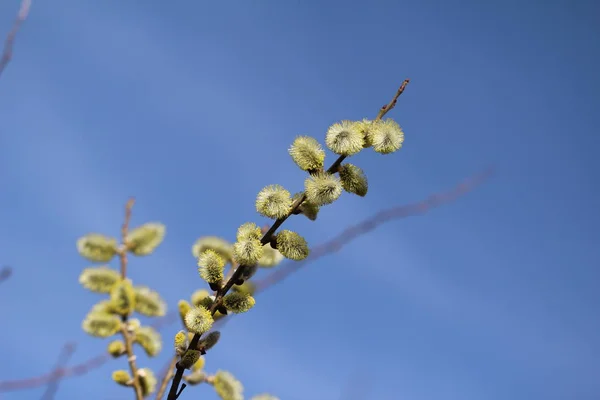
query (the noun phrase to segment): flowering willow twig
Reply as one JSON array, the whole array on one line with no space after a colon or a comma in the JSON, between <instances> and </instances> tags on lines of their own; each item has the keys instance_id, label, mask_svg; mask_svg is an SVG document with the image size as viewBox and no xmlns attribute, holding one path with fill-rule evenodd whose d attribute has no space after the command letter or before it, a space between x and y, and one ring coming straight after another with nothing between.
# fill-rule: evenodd
<instances>
[{"instance_id":1,"label":"flowering willow twig","mask_svg":"<svg viewBox=\"0 0 600 400\"><path fill-rule=\"evenodd\" d=\"M240 265L235 271L231 277L225 284L217 290L215 299L208 311L213 316L223 304L224 297L236 282L238 282L246 270L252 267L252 265ZM300 197L293 202L289 211L282 217L278 218L260 240L260 242L263 246L269 244L278 228L292 215L297 213L301 204L307 199L307 194L305 191ZM186 367L177 362L176 371L168 395L167 400L176 400L185 386L180 389L181 380ZM406 79L399 88L389 103L381 107L374 121L380 120L391 110L395 107L398 98L404 91L410 80ZM336 160L326 171L327 175L336 173L347 156L342 154ZM196 349L201 337L201 333L195 333L186 350Z\"/></svg>"},{"instance_id":2,"label":"flowering willow twig","mask_svg":"<svg viewBox=\"0 0 600 400\"><path fill-rule=\"evenodd\" d=\"M0 76L12 58L13 50L13 46L15 39L17 33L21 25L26 19L29 13L31 5L31 0L22 0L19 11L10 31L7 36L4 43L4 47L2 51L2 55L0 57Z\"/></svg>"},{"instance_id":3,"label":"flowering willow twig","mask_svg":"<svg viewBox=\"0 0 600 400\"><path fill-rule=\"evenodd\" d=\"M332 239L313 248L309 257L302 262L284 262L272 273L262 280L257 280L257 294L282 281L292 273L326 255L338 251L354 239L375 229L380 225L398 219L421 215L435 208L453 201L488 180L492 175L494 170L490 168L485 171L477 174L463 181L450 190L437 193L421 201L386 209L348 228ZM5 392L30 389L45 385L55 379L61 379L84 375L93 370L100 367L111 359L108 355L102 354L89 359L82 363L63 370L58 374L49 373L36 377L0 382L0 392ZM163 318L154 322L151 326L159 330L179 320L177 311L169 313ZM215 323L215 327L221 325L229 319L228 315Z\"/></svg>"}]
</instances>

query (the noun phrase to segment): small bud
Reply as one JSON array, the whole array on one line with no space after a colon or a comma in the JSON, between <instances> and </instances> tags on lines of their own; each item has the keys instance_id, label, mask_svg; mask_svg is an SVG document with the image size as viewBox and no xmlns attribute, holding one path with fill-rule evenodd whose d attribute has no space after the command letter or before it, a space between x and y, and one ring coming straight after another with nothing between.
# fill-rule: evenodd
<instances>
[{"instance_id":1,"label":"small bud","mask_svg":"<svg viewBox=\"0 0 600 400\"><path fill-rule=\"evenodd\" d=\"M108 237L104 235L93 233L80 237L77 242L77 248L80 255L85 258L93 262L108 262L116 255L118 248L118 244L116 239Z\"/></svg>"},{"instance_id":2,"label":"small bud","mask_svg":"<svg viewBox=\"0 0 600 400\"><path fill-rule=\"evenodd\" d=\"M284 258L282 254L278 250L274 249L270 243L263 246L263 253L262 257L258 260L258 266L266 268L270 268L278 265Z\"/></svg>"},{"instance_id":3,"label":"small bud","mask_svg":"<svg viewBox=\"0 0 600 400\"><path fill-rule=\"evenodd\" d=\"M251 222L248 222L243 224L238 228L236 237L238 241L249 240L260 240L262 236L261 230L256 224Z\"/></svg>"},{"instance_id":4,"label":"small bud","mask_svg":"<svg viewBox=\"0 0 600 400\"><path fill-rule=\"evenodd\" d=\"M121 315L128 315L134 311L135 305L135 295L130 279L124 279L117 283L111 290L110 295L110 299L113 308L115 312Z\"/></svg>"},{"instance_id":5,"label":"small bud","mask_svg":"<svg viewBox=\"0 0 600 400\"><path fill-rule=\"evenodd\" d=\"M269 185L264 188L258 193L256 201L256 209L258 213L266 217L275 219L287 216L290 211L292 202L290 192L279 185Z\"/></svg>"},{"instance_id":6,"label":"small bud","mask_svg":"<svg viewBox=\"0 0 600 400\"><path fill-rule=\"evenodd\" d=\"M209 296L210 296L210 294L207 290L203 289L199 289L194 292L191 296L191 300L193 305L198 306L203 299Z\"/></svg>"},{"instance_id":7,"label":"small bud","mask_svg":"<svg viewBox=\"0 0 600 400\"><path fill-rule=\"evenodd\" d=\"M191 385L195 385L204 382L207 376L205 372L198 370L199 371L195 371L190 374L186 375L183 376L183 378L187 383Z\"/></svg>"},{"instance_id":8,"label":"small bud","mask_svg":"<svg viewBox=\"0 0 600 400\"><path fill-rule=\"evenodd\" d=\"M206 309L210 310L214 302L215 298L215 296L208 296L199 301L199 302L197 305L197 306L206 308Z\"/></svg>"},{"instance_id":9,"label":"small bud","mask_svg":"<svg viewBox=\"0 0 600 400\"><path fill-rule=\"evenodd\" d=\"M311 202L307 198L298 206L296 213L305 215L309 220L314 221L316 220L319 210L319 206ZM294 194L293 199L295 201L305 194L302 192Z\"/></svg>"},{"instance_id":10,"label":"small bud","mask_svg":"<svg viewBox=\"0 0 600 400\"><path fill-rule=\"evenodd\" d=\"M227 315L228 313L228 311L226 307L222 304L221 304L217 307L217 311L218 311L222 314Z\"/></svg>"},{"instance_id":11,"label":"small bud","mask_svg":"<svg viewBox=\"0 0 600 400\"><path fill-rule=\"evenodd\" d=\"M124 354L126 350L124 342L120 340L114 340L108 344L107 349L108 353L113 357L116 358L123 355Z\"/></svg>"},{"instance_id":12,"label":"small bud","mask_svg":"<svg viewBox=\"0 0 600 400\"><path fill-rule=\"evenodd\" d=\"M319 206L333 203L333 202L339 198L342 192L342 187L338 178L332 174L324 173L319 173L313 175L305 180L305 191L308 201L315 205Z\"/></svg>"},{"instance_id":13,"label":"small bud","mask_svg":"<svg viewBox=\"0 0 600 400\"><path fill-rule=\"evenodd\" d=\"M164 316L166 312L166 303L157 292L143 286L134 286L135 300L135 311L145 316L156 317Z\"/></svg>"},{"instance_id":14,"label":"small bud","mask_svg":"<svg viewBox=\"0 0 600 400\"><path fill-rule=\"evenodd\" d=\"M363 149L364 141L364 137L358 128L357 124L355 122L347 121L343 121L340 123L336 123L329 127L328 132L327 130L325 141L328 148L335 153L340 155L349 156L357 153Z\"/></svg>"},{"instance_id":15,"label":"small bud","mask_svg":"<svg viewBox=\"0 0 600 400\"><path fill-rule=\"evenodd\" d=\"M162 347L161 337L159 333L153 328L149 326L144 327L140 327L135 331L134 342L139 344L144 350L148 356L152 357L157 355L161 351Z\"/></svg>"},{"instance_id":16,"label":"small bud","mask_svg":"<svg viewBox=\"0 0 600 400\"><path fill-rule=\"evenodd\" d=\"M98 293L109 293L112 288L121 278L119 272L107 266L102 266L98 267L93 267L84 269L79 278L79 283L85 288Z\"/></svg>"},{"instance_id":17,"label":"small bud","mask_svg":"<svg viewBox=\"0 0 600 400\"><path fill-rule=\"evenodd\" d=\"M226 371L219 370L215 375L212 383L216 392L222 400L243 400L243 385L230 373Z\"/></svg>"},{"instance_id":18,"label":"small bud","mask_svg":"<svg viewBox=\"0 0 600 400\"><path fill-rule=\"evenodd\" d=\"M215 322L216 321L217 321L227 316L223 314L222 314L217 310L213 316Z\"/></svg>"},{"instance_id":19,"label":"small bud","mask_svg":"<svg viewBox=\"0 0 600 400\"><path fill-rule=\"evenodd\" d=\"M303 237L294 232L287 230L283 230L276 235L277 245L278 249L284 257L297 261L305 259L309 255L310 251L306 241Z\"/></svg>"},{"instance_id":20,"label":"small bud","mask_svg":"<svg viewBox=\"0 0 600 400\"><path fill-rule=\"evenodd\" d=\"M368 182L366 177L362 169L352 164L347 163L343 165L339 168L339 173L341 184L344 190L350 193L353 193L363 197L367 194L368 188Z\"/></svg>"},{"instance_id":21,"label":"small bud","mask_svg":"<svg viewBox=\"0 0 600 400\"><path fill-rule=\"evenodd\" d=\"M194 333L198 334L202 334L206 332L211 328L214 321L212 316L210 312L206 308L202 307L195 307L188 312L185 317L185 324L188 330Z\"/></svg>"},{"instance_id":22,"label":"small bud","mask_svg":"<svg viewBox=\"0 0 600 400\"><path fill-rule=\"evenodd\" d=\"M157 380L152 370L148 368L143 368L138 370L138 376L140 384L142 391L142 395L145 397L151 394L156 390Z\"/></svg>"},{"instance_id":23,"label":"small bud","mask_svg":"<svg viewBox=\"0 0 600 400\"><path fill-rule=\"evenodd\" d=\"M137 330L137 329L141 327L141 322L139 319L135 318L129 318L127 322L127 329L129 332L133 332Z\"/></svg>"},{"instance_id":24,"label":"small bud","mask_svg":"<svg viewBox=\"0 0 600 400\"><path fill-rule=\"evenodd\" d=\"M175 335L174 340L174 345L176 353L179 355L183 354L187 348L188 344L187 336L185 332L182 330Z\"/></svg>"},{"instance_id":25,"label":"small bud","mask_svg":"<svg viewBox=\"0 0 600 400\"><path fill-rule=\"evenodd\" d=\"M386 154L393 153L401 148L404 141L404 133L398 124L390 118L377 124L371 136L371 140L373 148L377 153Z\"/></svg>"},{"instance_id":26,"label":"small bud","mask_svg":"<svg viewBox=\"0 0 600 400\"><path fill-rule=\"evenodd\" d=\"M249 281L245 281L242 285L233 285L232 290L237 292L244 293L251 295L255 295L254 294L256 290L256 286L253 282Z\"/></svg>"},{"instance_id":27,"label":"small bud","mask_svg":"<svg viewBox=\"0 0 600 400\"><path fill-rule=\"evenodd\" d=\"M289 153L296 164L304 171L314 171L322 169L324 164L325 153L318 141L312 137L306 136L297 136L289 150Z\"/></svg>"},{"instance_id":28,"label":"small bud","mask_svg":"<svg viewBox=\"0 0 600 400\"><path fill-rule=\"evenodd\" d=\"M305 200L299 207L298 210L310 220L314 222L317 218L319 210L319 206L316 205L310 202Z\"/></svg>"},{"instance_id":29,"label":"small bud","mask_svg":"<svg viewBox=\"0 0 600 400\"><path fill-rule=\"evenodd\" d=\"M206 337L199 342L197 347L199 351L200 350L206 351L209 350L216 345L220 338L221 334L219 331L214 331L209 333Z\"/></svg>"},{"instance_id":30,"label":"small bud","mask_svg":"<svg viewBox=\"0 0 600 400\"><path fill-rule=\"evenodd\" d=\"M165 225L158 223L147 223L130 231L125 240L125 242L129 251L138 256L146 256L152 253L160 244L163 241L166 229Z\"/></svg>"},{"instance_id":31,"label":"small bud","mask_svg":"<svg viewBox=\"0 0 600 400\"><path fill-rule=\"evenodd\" d=\"M205 365L205 358L201 356L199 358L194 364L191 369L193 370L191 371L198 371L203 369Z\"/></svg>"},{"instance_id":32,"label":"small bud","mask_svg":"<svg viewBox=\"0 0 600 400\"><path fill-rule=\"evenodd\" d=\"M117 333L121 327L121 322L120 318L113 314L110 314L98 312L92 312L87 315L82 324L82 329L91 336L102 337L110 337Z\"/></svg>"},{"instance_id":33,"label":"small bud","mask_svg":"<svg viewBox=\"0 0 600 400\"><path fill-rule=\"evenodd\" d=\"M223 297L223 303L227 309L237 314L246 312L250 310L255 304L255 299L251 295L244 293L236 292L232 292Z\"/></svg>"},{"instance_id":34,"label":"small bud","mask_svg":"<svg viewBox=\"0 0 600 400\"><path fill-rule=\"evenodd\" d=\"M234 258L236 262L240 265L252 265L256 264L263 254L264 250L260 240L254 239L250 239L236 242L233 247L234 249Z\"/></svg>"},{"instance_id":35,"label":"small bud","mask_svg":"<svg viewBox=\"0 0 600 400\"><path fill-rule=\"evenodd\" d=\"M256 265L246 266L240 266L237 268L244 268L241 272L240 278L243 282L240 285L244 283L244 281L248 280L253 277L257 270L258 270L258 266L255 264Z\"/></svg>"},{"instance_id":36,"label":"small bud","mask_svg":"<svg viewBox=\"0 0 600 400\"><path fill-rule=\"evenodd\" d=\"M200 351L196 350L187 350L181 358L178 364L180 367L185 369L189 369L199 360L200 356Z\"/></svg>"},{"instance_id":37,"label":"small bud","mask_svg":"<svg viewBox=\"0 0 600 400\"><path fill-rule=\"evenodd\" d=\"M112 377L113 381L114 381L120 385L125 386L131 386L133 381L128 371L122 370L117 370L112 373Z\"/></svg>"},{"instance_id":38,"label":"small bud","mask_svg":"<svg viewBox=\"0 0 600 400\"><path fill-rule=\"evenodd\" d=\"M185 326L185 317L192 307L186 300L179 300L178 305L178 309L181 320L184 324Z\"/></svg>"},{"instance_id":39,"label":"small bud","mask_svg":"<svg viewBox=\"0 0 600 400\"><path fill-rule=\"evenodd\" d=\"M204 236L206 237L201 237L196 241L192 247L192 252L193 256L197 259L203 251L210 249L216 252L228 262L232 259L233 253L233 249L231 243L219 237L213 236Z\"/></svg>"}]
</instances>

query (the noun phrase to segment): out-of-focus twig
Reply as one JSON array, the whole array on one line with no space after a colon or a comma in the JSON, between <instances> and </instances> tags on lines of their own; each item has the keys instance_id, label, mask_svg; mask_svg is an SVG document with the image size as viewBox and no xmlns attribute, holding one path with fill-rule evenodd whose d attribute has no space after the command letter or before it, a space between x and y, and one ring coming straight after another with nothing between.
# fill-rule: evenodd
<instances>
[{"instance_id":1,"label":"out-of-focus twig","mask_svg":"<svg viewBox=\"0 0 600 400\"><path fill-rule=\"evenodd\" d=\"M13 272L11 267L9 266L3 266L0 270L0 283L1 283L7 280L11 277L12 273Z\"/></svg>"},{"instance_id":2,"label":"out-of-focus twig","mask_svg":"<svg viewBox=\"0 0 600 400\"><path fill-rule=\"evenodd\" d=\"M178 360L178 356L173 356L169 362L161 371L160 376L162 376L161 383L156 395L155 400L162 400L168 384L174 375L173 371L174 371L176 365Z\"/></svg>"},{"instance_id":3,"label":"out-of-focus twig","mask_svg":"<svg viewBox=\"0 0 600 400\"><path fill-rule=\"evenodd\" d=\"M291 261L282 263L275 271L262 280L256 280L257 291L263 291L269 287L282 281L288 276L303 266L328 254L338 251L344 246L357 237L373 230L380 225L398 219L424 214L432 209L451 202L470 191L487 180L493 175L494 169L490 168L465 180L450 190L435 194L424 200L414 203L390 208L382 211L345 230L331 240L313 248L309 257L301 262ZM83 375L107 362L111 358L107 355L100 355L73 367L65 369L60 377L56 378L50 373L36 377L0 382L0 392L6 392L34 388L46 384L51 380ZM177 312L172 312L151 325L158 330L177 321L179 317ZM216 322L214 328L221 327L230 317L226 317Z\"/></svg>"},{"instance_id":4,"label":"out-of-focus twig","mask_svg":"<svg viewBox=\"0 0 600 400\"><path fill-rule=\"evenodd\" d=\"M0 59L0 76L12 58L13 52L13 46L17 32L22 24L26 19L29 13L31 5L31 0L22 0L19 11L10 31L9 32L5 40L4 45Z\"/></svg>"},{"instance_id":5,"label":"out-of-focus twig","mask_svg":"<svg viewBox=\"0 0 600 400\"><path fill-rule=\"evenodd\" d=\"M64 345L59 356L55 367L52 373L53 378L49 383L44 393L41 398L41 400L53 400L57 392L60 380L59 378L62 376L62 372L66 366L71 357L75 353L76 346L74 342L69 342Z\"/></svg>"},{"instance_id":6,"label":"out-of-focus twig","mask_svg":"<svg viewBox=\"0 0 600 400\"><path fill-rule=\"evenodd\" d=\"M123 337L125 345L125 351L132 376L132 386L137 400L143 400L143 395L142 388L138 374L138 370L136 362L136 357L133 350L133 342L134 340L132 331L128 327L128 316L124 315L121 319L122 320L121 333ZM135 200L132 196L127 202L125 208L125 215L121 230L122 241L122 245L119 247L118 252L120 263L120 270L121 278L126 280L128 259L127 255L128 247L127 237L129 232L129 227L133 205L135 204Z\"/></svg>"}]
</instances>

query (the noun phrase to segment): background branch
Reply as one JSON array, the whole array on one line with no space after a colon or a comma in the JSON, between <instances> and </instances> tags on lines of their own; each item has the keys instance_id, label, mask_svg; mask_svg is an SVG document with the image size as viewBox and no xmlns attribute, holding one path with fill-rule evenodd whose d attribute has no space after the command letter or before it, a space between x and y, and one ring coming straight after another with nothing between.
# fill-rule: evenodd
<instances>
[{"instance_id":1,"label":"background branch","mask_svg":"<svg viewBox=\"0 0 600 400\"><path fill-rule=\"evenodd\" d=\"M122 315L122 323L121 332L124 339L127 358L133 380L133 387L137 400L143 400L143 396L138 374L138 371L136 363L136 357L133 350L133 340L132 333L128 327L128 315ZM132 210L135 200L134 198L130 198L126 203L124 221L121 228L122 244L118 251L120 262L120 271L122 279L126 279L127 273L127 254L128 246L127 239Z\"/></svg>"},{"instance_id":2,"label":"background branch","mask_svg":"<svg viewBox=\"0 0 600 400\"><path fill-rule=\"evenodd\" d=\"M12 268L9 266L3 266L0 270L0 283L7 281L12 275Z\"/></svg>"},{"instance_id":3,"label":"background branch","mask_svg":"<svg viewBox=\"0 0 600 400\"><path fill-rule=\"evenodd\" d=\"M43 395L42 394L41 400L53 400L57 392L61 376L63 371L71 357L74 353L77 345L73 342L67 342L63 347L60 353L54 370L51 375L53 379L50 381Z\"/></svg>"},{"instance_id":4,"label":"background branch","mask_svg":"<svg viewBox=\"0 0 600 400\"><path fill-rule=\"evenodd\" d=\"M4 45L0 59L0 76L1 76L5 68L12 58L13 50L13 46L15 39L17 33L21 25L26 19L29 13L31 5L31 0L22 0L21 2L20 9L10 31L9 32L5 40Z\"/></svg>"}]
</instances>

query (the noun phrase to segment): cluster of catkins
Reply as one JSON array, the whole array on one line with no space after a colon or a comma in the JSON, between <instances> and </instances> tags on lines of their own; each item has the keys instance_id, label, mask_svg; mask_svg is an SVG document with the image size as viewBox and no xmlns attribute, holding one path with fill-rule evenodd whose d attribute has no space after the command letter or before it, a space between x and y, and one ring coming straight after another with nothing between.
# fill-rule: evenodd
<instances>
[{"instance_id":1,"label":"cluster of catkins","mask_svg":"<svg viewBox=\"0 0 600 400\"><path fill-rule=\"evenodd\" d=\"M158 293L144 286L134 286L130 280L121 276L120 272L105 265L83 269L78 282L84 287L94 292L108 294L109 298L95 304L85 318L82 324L83 331L93 336L105 338L113 336L121 332L124 340L113 340L108 345L108 353L116 358L127 354L127 346L140 345L149 357L156 356L162 349L161 337L155 329L149 326L142 326L139 319L129 317L135 312L148 317L160 317L166 314L166 305ZM108 263L117 255L128 253L138 256L145 256L151 254L163 240L165 233L165 226L159 223L148 223L130 231L122 244L118 244L117 239L94 233L83 236L77 242L77 247L80 254L89 261L100 263ZM153 372L148 368L137 369L139 385L143 396L151 394L155 389L157 381ZM113 380L122 386L132 386L134 381L127 370L118 370L113 372Z\"/></svg>"},{"instance_id":2,"label":"cluster of catkins","mask_svg":"<svg viewBox=\"0 0 600 400\"><path fill-rule=\"evenodd\" d=\"M178 357L178 366L192 371L183 377L188 384L209 383L223 400L243 400L243 385L228 371L219 371L213 376L204 372L204 354L218 342L221 332L210 332L191 349L192 338L210 331L214 322L230 313L245 313L255 305L254 287L250 279L259 267L268 268L276 266L285 258L298 261L307 258L310 252L306 239L291 230L282 230L267 237L255 223L247 222L238 227L235 244L217 237L202 237L194 245L191 250L198 261L199 276L218 294L225 282L237 276L232 289L216 304L217 297L204 290L198 290L192 295L191 303L180 299L178 306L180 316L186 331L179 331L174 338L175 353ZM280 185L268 185L259 192L256 199L256 209L259 214L281 222L293 214L302 214L314 221L321 206L333 203L345 191L364 197L368 189L367 179L361 168L342 161L370 146L378 153L388 154L400 149L405 137L398 124L392 120L366 120L359 121L344 121L330 125L325 138L326 147L339 156L329 169L324 170L325 152L317 140L308 136L297 136L288 151L293 161L309 175L305 181L304 192L293 195ZM84 331L95 337L112 337L121 331L124 340L115 340L109 343L108 352L115 358L132 352L131 345L138 344L150 356L158 355L162 347L160 335L151 326L142 326L138 319L129 318L134 312L151 317L165 316L166 305L157 292L143 286L135 286L115 269L104 266L85 268L80 277L80 284L93 292L109 294L109 298L97 303L87 315L82 324ZM77 245L79 253L89 261L107 263L117 255L124 256L127 252L137 256L150 255L162 241L165 234L165 226L159 223L148 223L130 231L121 245L115 239L99 234L89 234L79 239ZM138 369L138 380L144 398L156 390L156 378L149 368ZM118 370L113 373L113 380L124 386L133 386L134 380L126 370ZM257 395L252 400L277 400L272 395ZM229 270L226 278L225 269L229 264ZM240 268L241 274L233 274Z\"/></svg>"},{"instance_id":3,"label":"cluster of catkins","mask_svg":"<svg viewBox=\"0 0 600 400\"><path fill-rule=\"evenodd\" d=\"M188 332L180 331L175 337L176 352L180 357L179 366L192 370L184 379L190 384L205 382L212 384L222 399L227 400L243 399L242 386L230 373L221 370L213 378L203 373L204 359L200 356L218 341L220 332L212 332L199 342L196 349L190 349L189 345L194 335L209 332L214 322L230 313L245 313L255 305L253 286L249 280L259 267L272 267L280 263L284 257L293 260L302 260L309 256L309 248L305 239L298 234L289 230L282 230L274 234L265 242L262 231L255 223L247 222L238 227L235 244L231 244L218 237L199 238L192 250L198 261L198 270L201 278L208 283L211 289L218 292L226 281L225 266L230 265L230 276L238 268L243 268L243 273L235 280L232 292L224 295L221 303L211 312L216 297L203 290L192 295L192 305L183 299L179 303L180 316ZM293 195L280 185L268 185L259 192L256 199L256 209L259 214L277 220L284 220L292 214L302 214L314 221L320 207L334 202L345 191L364 197L368 189L367 179L361 168L349 163L343 163L344 159L370 147L380 154L388 154L400 149L404 140L404 133L394 120L364 120L360 121L343 121L332 125L326 133L325 142L329 149L340 156L330 169L324 170L325 152L317 140L308 136L297 136L288 151L294 162L309 175L304 184L304 192Z\"/></svg>"}]
</instances>

